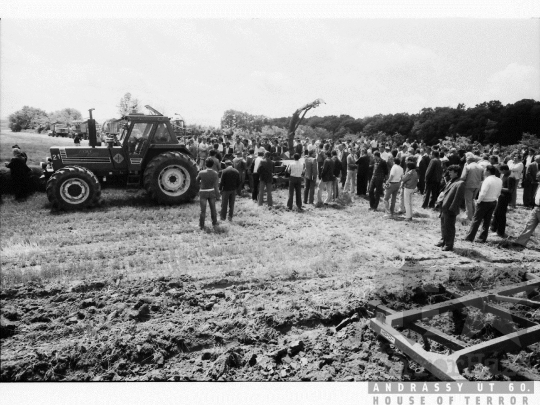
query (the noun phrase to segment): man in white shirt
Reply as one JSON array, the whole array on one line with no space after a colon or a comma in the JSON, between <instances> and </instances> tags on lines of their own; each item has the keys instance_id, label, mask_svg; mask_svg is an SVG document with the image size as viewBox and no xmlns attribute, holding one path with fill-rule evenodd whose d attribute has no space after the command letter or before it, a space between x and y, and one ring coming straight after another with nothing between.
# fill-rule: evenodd
<instances>
[{"instance_id":1,"label":"man in white shirt","mask_svg":"<svg viewBox=\"0 0 540 405\"><path fill-rule=\"evenodd\" d=\"M385 151L381 153L381 159L385 161L385 162L389 160L388 159L390 155L390 149L387 145L385 148Z\"/></svg>"},{"instance_id":2,"label":"man in white shirt","mask_svg":"<svg viewBox=\"0 0 540 405\"><path fill-rule=\"evenodd\" d=\"M289 181L289 195L287 203L288 210L292 210L293 202L293 196L296 195L296 201L297 209L299 212L303 211L302 206L301 190L303 171L303 165L300 161L300 154L295 152L294 157L294 161L288 166L286 170L290 174Z\"/></svg>"},{"instance_id":3,"label":"man in white shirt","mask_svg":"<svg viewBox=\"0 0 540 405\"><path fill-rule=\"evenodd\" d=\"M384 200L385 209L386 213L383 218L392 218L394 215L395 204L398 192L399 192L402 176L403 178L404 171L400 164L400 159L396 158L394 160L394 164L391 169L388 180L385 186L386 188ZM389 202L391 198L391 203Z\"/></svg>"},{"instance_id":4,"label":"man in white shirt","mask_svg":"<svg viewBox=\"0 0 540 405\"><path fill-rule=\"evenodd\" d=\"M511 160L508 161L508 165L510 170L510 176L516 180L516 186L511 197L510 204L511 207L514 208L516 207L517 197L517 185L519 184L523 174L524 166L520 155L515 153L514 153Z\"/></svg>"},{"instance_id":5,"label":"man in white shirt","mask_svg":"<svg viewBox=\"0 0 540 405\"><path fill-rule=\"evenodd\" d=\"M253 185L252 196L252 200L256 202L258 201L259 183L260 183L259 178L258 169L262 160L263 160L263 156L264 152L259 151L257 156L254 161L253 176Z\"/></svg>"},{"instance_id":6,"label":"man in white shirt","mask_svg":"<svg viewBox=\"0 0 540 405\"><path fill-rule=\"evenodd\" d=\"M477 241L482 243L486 242L489 228L493 213L496 207L497 202L502 190L502 180L496 176L497 170L494 166L488 165L485 170L485 178L482 184L476 203L476 208L470 228L465 240L473 242L480 225L482 224L482 231Z\"/></svg>"}]
</instances>

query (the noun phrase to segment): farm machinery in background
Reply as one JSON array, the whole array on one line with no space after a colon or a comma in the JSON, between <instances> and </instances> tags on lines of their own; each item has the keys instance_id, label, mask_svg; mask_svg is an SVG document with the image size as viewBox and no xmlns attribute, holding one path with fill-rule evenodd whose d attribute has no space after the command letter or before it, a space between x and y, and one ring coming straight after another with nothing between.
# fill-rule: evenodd
<instances>
[{"instance_id":1,"label":"farm machinery in background","mask_svg":"<svg viewBox=\"0 0 540 405\"><path fill-rule=\"evenodd\" d=\"M86 120L76 120L71 123L71 130L70 137L73 138L78 135L82 140L88 140L89 138L89 134L88 119ZM100 131L100 127L98 123L96 123L96 131ZM98 139L98 147L99 145L100 141Z\"/></svg>"},{"instance_id":2,"label":"farm machinery in background","mask_svg":"<svg viewBox=\"0 0 540 405\"><path fill-rule=\"evenodd\" d=\"M92 108L87 124L89 147L66 147L54 146L50 148L49 164L45 163L40 164L44 170L42 178L46 183L46 191L49 200L56 209L74 210L98 204L101 196L101 183L110 180L114 183L126 186L144 188L153 200L160 204L176 204L192 200L199 190L195 180L198 172L196 163L187 148L179 142L170 119L149 106L145 106L153 113L151 115L137 114L129 114L118 120L110 120L103 123L102 130L109 135L102 146L97 146L98 141L95 121L92 117Z\"/></svg>"},{"instance_id":3,"label":"farm machinery in background","mask_svg":"<svg viewBox=\"0 0 540 405\"><path fill-rule=\"evenodd\" d=\"M48 132L48 136L55 137L69 137L70 135L70 128L68 124L59 122L55 122L49 125L51 129Z\"/></svg>"}]
</instances>

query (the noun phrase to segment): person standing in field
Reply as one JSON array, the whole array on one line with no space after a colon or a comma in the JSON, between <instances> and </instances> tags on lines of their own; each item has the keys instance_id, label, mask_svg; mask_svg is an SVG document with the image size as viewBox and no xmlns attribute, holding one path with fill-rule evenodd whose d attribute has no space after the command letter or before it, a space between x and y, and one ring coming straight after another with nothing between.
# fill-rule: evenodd
<instances>
[{"instance_id":1,"label":"person standing in field","mask_svg":"<svg viewBox=\"0 0 540 405\"><path fill-rule=\"evenodd\" d=\"M404 172L400 164L400 159L395 158L394 165L392 165L388 179L385 185L385 195L384 199L385 211L386 213L383 218L393 218L396 200L399 192L402 179Z\"/></svg>"},{"instance_id":2,"label":"person standing in field","mask_svg":"<svg viewBox=\"0 0 540 405\"><path fill-rule=\"evenodd\" d=\"M423 203L422 208L434 208L439 194L441 179L442 181L443 171L442 164L439 158L439 151L432 151L432 158L426 171L425 178L425 183L426 187L425 191L425 195Z\"/></svg>"},{"instance_id":3,"label":"person standing in field","mask_svg":"<svg viewBox=\"0 0 540 405\"><path fill-rule=\"evenodd\" d=\"M258 200L259 191L260 183L260 176L258 171L261 161L262 163L264 152L257 152L258 156L254 159L252 175L253 179L252 200L255 202L259 201Z\"/></svg>"},{"instance_id":4,"label":"person standing in field","mask_svg":"<svg viewBox=\"0 0 540 405\"><path fill-rule=\"evenodd\" d=\"M514 153L508 163L509 168L511 172L510 176L515 179L516 183L516 187L514 189L510 203L511 208L516 208L517 198L517 189L520 182L522 178L524 166L521 157L518 153Z\"/></svg>"},{"instance_id":5,"label":"person standing in field","mask_svg":"<svg viewBox=\"0 0 540 405\"><path fill-rule=\"evenodd\" d=\"M511 175L508 165L502 165L500 168L502 184L502 188L500 196L499 196L491 224L491 231L497 233L501 237L505 237L506 221L507 208L512 198L513 193L516 187L516 180Z\"/></svg>"},{"instance_id":6,"label":"person standing in field","mask_svg":"<svg viewBox=\"0 0 540 405\"><path fill-rule=\"evenodd\" d=\"M238 170L233 167L233 163L228 159L225 163L226 167L222 173L219 189L221 193L222 200L221 205L221 220L225 221L228 212L228 220L232 221L236 196L241 183L241 178Z\"/></svg>"},{"instance_id":7,"label":"person standing in field","mask_svg":"<svg viewBox=\"0 0 540 405\"><path fill-rule=\"evenodd\" d=\"M188 149L193 158L197 163L198 161L198 148L193 138L190 138L188 142Z\"/></svg>"},{"instance_id":8,"label":"person standing in field","mask_svg":"<svg viewBox=\"0 0 540 405\"><path fill-rule=\"evenodd\" d=\"M341 185L342 189L344 188L346 180L347 168L347 159L350 153L352 153L352 149L348 149L346 144L345 143L341 143L338 147L339 150L338 155L341 165Z\"/></svg>"},{"instance_id":9,"label":"person standing in field","mask_svg":"<svg viewBox=\"0 0 540 405\"><path fill-rule=\"evenodd\" d=\"M332 199L332 195L334 175L333 176L334 169L332 160L327 152L322 152L319 154L323 157L325 157L322 168L319 172L319 185L317 197L317 205L323 204L322 196L323 191L326 191L327 193L326 199L324 200L324 204L328 205Z\"/></svg>"},{"instance_id":10,"label":"person standing in field","mask_svg":"<svg viewBox=\"0 0 540 405\"><path fill-rule=\"evenodd\" d=\"M16 200L20 200L24 199L27 195L29 190L30 182L30 177L31 169L27 166L24 158L21 153L20 149L16 148L13 148L12 151L13 156L10 162L5 164L6 167L10 169L11 179L14 189L15 196Z\"/></svg>"},{"instance_id":11,"label":"person standing in field","mask_svg":"<svg viewBox=\"0 0 540 405\"><path fill-rule=\"evenodd\" d=\"M200 192L199 190L201 214L200 212L199 226L201 230L204 229L207 205L210 206L212 225L214 226L218 225L217 219L216 200L219 199L219 179L217 171L213 170L212 167L215 163L213 158L207 158L205 162L206 169L199 172L196 178L196 182L200 185Z\"/></svg>"},{"instance_id":12,"label":"person standing in field","mask_svg":"<svg viewBox=\"0 0 540 405\"><path fill-rule=\"evenodd\" d=\"M19 145L16 144L12 146L12 149L19 149L20 153L20 157L24 160L24 163L27 163L28 158L27 154L23 151L21 149L19 146Z\"/></svg>"},{"instance_id":13,"label":"person standing in field","mask_svg":"<svg viewBox=\"0 0 540 405\"><path fill-rule=\"evenodd\" d=\"M352 201L354 201L354 196L355 194L354 189L354 185L357 179L357 163L356 165L357 156L355 148L351 146L350 152L346 159L346 178L343 190L344 193L348 193L350 196Z\"/></svg>"},{"instance_id":14,"label":"person standing in field","mask_svg":"<svg viewBox=\"0 0 540 405\"><path fill-rule=\"evenodd\" d=\"M241 197L246 177L246 175L247 165L245 160L242 155L242 151L238 151L232 163L234 168L239 172L240 179L239 184L237 191L237 195Z\"/></svg>"},{"instance_id":15,"label":"person standing in field","mask_svg":"<svg viewBox=\"0 0 540 405\"><path fill-rule=\"evenodd\" d=\"M206 160L208 156L208 149L209 147L207 143L206 144L206 140L203 136L203 138L201 138L201 141L198 146L199 169L202 170L206 167L205 164Z\"/></svg>"},{"instance_id":16,"label":"person standing in field","mask_svg":"<svg viewBox=\"0 0 540 405\"><path fill-rule=\"evenodd\" d=\"M314 157L315 153L315 148L313 147L308 153L308 157L304 161L304 179L305 183L304 188L304 195L303 204L314 204L314 194L316 185L317 177L317 162Z\"/></svg>"},{"instance_id":17,"label":"person standing in field","mask_svg":"<svg viewBox=\"0 0 540 405\"><path fill-rule=\"evenodd\" d=\"M370 159L365 148L361 149L361 155L356 162L357 168L357 196L366 196L367 192L367 188L368 180L369 173Z\"/></svg>"},{"instance_id":18,"label":"person standing in field","mask_svg":"<svg viewBox=\"0 0 540 405\"><path fill-rule=\"evenodd\" d=\"M296 202L297 208L299 212L303 211L302 207L301 188L302 182L303 166L300 162L300 154L295 152L294 157L294 162L288 165L286 170L290 174L289 179L289 195L287 205L288 210L292 210L293 202L293 196L296 195Z\"/></svg>"},{"instance_id":19,"label":"person standing in field","mask_svg":"<svg viewBox=\"0 0 540 405\"><path fill-rule=\"evenodd\" d=\"M385 161L382 160L378 151L373 153L374 157L374 161L372 166L372 170L373 174L371 179L369 188L370 210L376 211L378 207L380 201L380 197L384 194L383 187L384 182L388 175L388 169Z\"/></svg>"},{"instance_id":20,"label":"person standing in field","mask_svg":"<svg viewBox=\"0 0 540 405\"><path fill-rule=\"evenodd\" d=\"M234 152L237 157L239 152L243 157L244 149L245 149L244 145L241 141L240 137L237 137L236 142L234 145Z\"/></svg>"},{"instance_id":21,"label":"person standing in field","mask_svg":"<svg viewBox=\"0 0 540 405\"><path fill-rule=\"evenodd\" d=\"M246 158L246 175L248 180L249 188L249 192L252 193L254 188L253 183L254 182L253 177L253 169L255 158L254 152L255 153L254 149L249 149L248 154Z\"/></svg>"},{"instance_id":22,"label":"person standing in field","mask_svg":"<svg viewBox=\"0 0 540 405\"><path fill-rule=\"evenodd\" d=\"M441 240L435 245L438 247L442 247L444 251L451 251L454 249L455 235L455 225L457 216L460 212L460 207L464 197L464 182L459 177L460 167L456 165L452 165L447 169L449 176L449 180L444 189L440 194L437 200L441 209L440 213L441 227Z\"/></svg>"},{"instance_id":23,"label":"person standing in field","mask_svg":"<svg viewBox=\"0 0 540 405\"><path fill-rule=\"evenodd\" d=\"M260 162L257 171L259 175L259 182L258 205L262 207L264 200L264 195L265 189L267 196L267 203L269 207L273 207L272 196L272 186L273 180L274 164L271 158L271 153L268 151L264 153L264 158Z\"/></svg>"},{"instance_id":24,"label":"person standing in field","mask_svg":"<svg viewBox=\"0 0 540 405\"><path fill-rule=\"evenodd\" d=\"M465 153L466 162L461 175L461 180L463 180L465 184L465 206L467 218L472 221L475 208L474 203L474 199L479 189L483 179L484 173L483 169L476 163L476 158L473 153L469 152Z\"/></svg>"},{"instance_id":25,"label":"person standing in field","mask_svg":"<svg viewBox=\"0 0 540 405\"><path fill-rule=\"evenodd\" d=\"M523 196L523 205L528 208L534 208L535 204L534 199L538 185L538 180L537 176L539 172L540 155L536 155L527 166L523 182L524 187Z\"/></svg>"},{"instance_id":26,"label":"person standing in field","mask_svg":"<svg viewBox=\"0 0 540 405\"><path fill-rule=\"evenodd\" d=\"M478 239L478 241L482 243L486 242L488 236L488 232L492 216L496 206L497 202L502 190L502 180L496 176L497 170L494 166L488 165L485 170L485 178L480 189L476 204L476 210L468 233L465 238L466 241L473 242L480 225L482 224L482 231Z\"/></svg>"},{"instance_id":27,"label":"person standing in field","mask_svg":"<svg viewBox=\"0 0 540 405\"><path fill-rule=\"evenodd\" d=\"M425 191L425 174L429 165L430 161L430 157L425 149L421 149L421 156L418 161L417 166L418 164L418 174L419 178L418 187L419 193L423 195Z\"/></svg>"},{"instance_id":28,"label":"person standing in field","mask_svg":"<svg viewBox=\"0 0 540 405\"><path fill-rule=\"evenodd\" d=\"M339 195L339 189L340 177L342 174L342 168L340 159L339 159L337 150L334 150L330 153L332 153L332 159L334 167L334 171L333 174L334 174L332 190L333 194L332 201L335 201L336 197L337 199Z\"/></svg>"},{"instance_id":29,"label":"person standing in field","mask_svg":"<svg viewBox=\"0 0 540 405\"><path fill-rule=\"evenodd\" d=\"M413 198L414 192L418 184L419 178L418 173L416 169L416 164L413 162L407 162L407 170L402 179L401 187L403 188L403 197L405 209L405 220L412 221L413 217Z\"/></svg>"},{"instance_id":30,"label":"person standing in field","mask_svg":"<svg viewBox=\"0 0 540 405\"><path fill-rule=\"evenodd\" d=\"M212 165L212 170L217 171L215 172L220 173L221 171L221 165L220 160L216 157L217 151L213 149L214 150L210 150L209 154L210 156L208 157L214 161L213 167Z\"/></svg>"}]
</instances>

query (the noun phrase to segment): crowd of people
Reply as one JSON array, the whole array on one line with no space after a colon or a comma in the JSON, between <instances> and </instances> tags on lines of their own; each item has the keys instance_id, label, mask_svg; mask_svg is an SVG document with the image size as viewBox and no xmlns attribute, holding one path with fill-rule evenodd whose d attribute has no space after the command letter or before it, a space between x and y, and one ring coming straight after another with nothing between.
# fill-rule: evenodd
<instances>
[{"instance_id":1,"label":"crowd of people","mask_svg":"<svg viewBox=\"0 0 540 405\"><path fill-rule=\"evenodd\" d=\"M540 155L528 148L502 156L498 145L489 145L479 149L467 151L439 143L431 146L411 140L399 145L394 143L380 144L374 138L343 141L295 139L293 150L289 151L285 139L243 139L227 140L202 137L188 139L187 146L201 169L198 179L201 183L201 208L200 227L204 228L206 205L210 206L213 225L217 224L216 201L222 196L221 220L233 218L235 197L241 195L247 186L254 202L261 206L265 203L272 207L272 185L279 173L284 172L289 185L288 210L293 210L293 202L300 213L305 205L312 204L319 208L330 204L342 195L347 195L352 201L362 197L369 200L370 210L377 211L382 197L384 204L384 218L391 219L403 214L406 221L412 221L414 212L413 201L414 193L422 196L421 208L438 210L441 223L441 240L436 244L448 252L454 249L456 220L463 210L470 227L463 240L485 243L490 230L510 243L525 246L540 220ZM506 234L506 217L508 208L516 208L517 188L523 186L523 206L533 210L524 230L518 238L510 242Z\"/></svg>"},{"instance_id":2,"label":"crowd of people","mask_svg":"<svg viewBox=\"0 0 540 405\"><path fill-rule=\"evenodd\" d=\"M404 214L404 221L412 221L414 216L413 195L421 194L422 208L438 210L441 224L441 240L436 244L448 252L454 248L456 218L463 212L471 227L463 239L467 241L487 242L490 230L505 240L505 244L526 245L540 221L540 154L529 147L502 157L498 144L468 151L446 146L441 143L430 146L414 141L407 141L402 144L380 144L374 139L361 138L355 141L305 140L296 139L290 152L284 139L237 139L233 142L203 137L188 139L187 147L199 166L197 181L200 185L200 200L201 210L199 226L204 229L207 205L210 209L212 225L218 225L216 201L221 200L220 217L222 221L233 219L236 196L244 195L246 186L253 201L260 205L273 206L272 191L276 179L285 180L289 188L287 209L301 212L307 204L322 208L344 196L353 201L358 198L368 199L370 210L377 211L382 197L384 205L384 218L391 219ZM17 200L24 199L28 193L31 171L26 164L27 155L15 144L12 148L13 158L6 165L10 170ZM523 232L514 240L506 235L506 218L509 207L515 209L517 202L517 188L523 187L523 206L532 210Z\"/></svg>"}]
</instances>

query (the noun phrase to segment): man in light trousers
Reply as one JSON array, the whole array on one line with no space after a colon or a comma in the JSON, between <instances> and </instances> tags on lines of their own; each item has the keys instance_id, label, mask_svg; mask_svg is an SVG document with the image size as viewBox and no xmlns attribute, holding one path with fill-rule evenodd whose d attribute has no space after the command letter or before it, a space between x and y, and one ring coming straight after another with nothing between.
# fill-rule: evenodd
<instances>
[{"instance_id":1,"label":"man in light trousers","mask_svg":"<svg viewBox=\"0 0 540 405\"><path fill-rule=\"evenodd\" d=\"M473 219L475 208L474 199L479 189L483 179L484 171L482 167L476 162L476 158L474 154L470 152L466 152L466 163L462 172L461 178L464 182L465 188L465 193L464 195L467 219L471 220Z\"/></svg>"}]
</instances>

